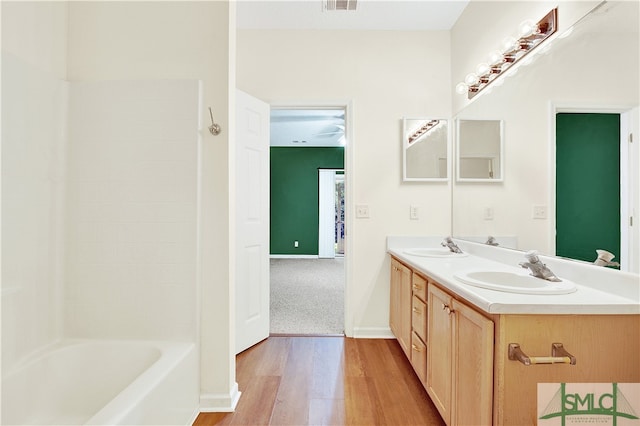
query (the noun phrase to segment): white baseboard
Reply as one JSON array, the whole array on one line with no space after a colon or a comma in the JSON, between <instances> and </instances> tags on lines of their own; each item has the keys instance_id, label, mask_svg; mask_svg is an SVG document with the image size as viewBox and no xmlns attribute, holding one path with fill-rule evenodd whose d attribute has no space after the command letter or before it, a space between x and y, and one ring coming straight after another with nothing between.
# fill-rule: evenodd
<instances>
[{"instance_id":1,"label":"white baseboard","mask_svg":"<svg viewBox=\"0 0 640 426\"><path fill-rule=\"evenodd\" d=\"M200 412L233 412L235 409L239 400L241 393L238 388L238 384L235 383L229 394L200 394Z\"/></svg>"},{"instance_id":2,"label":"white baseboard","mask_svg":"<svg viewBox=\"0 0 640 426\"><path fill-rule=\"evenodd\" d=\"M278 254L272 254L271 253L270 258L274 259L278 258L291 259L319 259L318 255L298 255Z\"/></svg>"},{"instance_id":3,"label":"white baseboard","mask_svg":"<svg viewBox=\"0 0 640 426\"><path fill-rule=\"evenodd\" d=\"M396 339L389 327L353 327L353 337L356 338L384 339Z\"/></svg>"}]
</instances>

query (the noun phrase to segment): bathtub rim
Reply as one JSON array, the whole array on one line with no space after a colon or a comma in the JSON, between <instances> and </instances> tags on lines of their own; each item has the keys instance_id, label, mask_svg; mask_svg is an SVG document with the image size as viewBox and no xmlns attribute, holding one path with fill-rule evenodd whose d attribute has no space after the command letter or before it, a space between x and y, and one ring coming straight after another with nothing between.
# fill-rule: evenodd
<instances>
[{"instance_id":1,"label":"bathtub rim","mask_svg":"<svg viewBox=\"0 0 640 426\"><path fill-rule=\"evenodd\" d=\"M102 339L62 338L41 347L26 355L3 375L1 379L3 381L19 373L40 361L52 352L68 349L78 345L107 344L113 345L153 347L160 351L160 356L137 376L117 394L88 419L84 424L116 424L125 417L148 395L181 363L197 348L195 342L155 340ZM197 403L194 409L198 410Z\"/></svg>"}]
</instances>

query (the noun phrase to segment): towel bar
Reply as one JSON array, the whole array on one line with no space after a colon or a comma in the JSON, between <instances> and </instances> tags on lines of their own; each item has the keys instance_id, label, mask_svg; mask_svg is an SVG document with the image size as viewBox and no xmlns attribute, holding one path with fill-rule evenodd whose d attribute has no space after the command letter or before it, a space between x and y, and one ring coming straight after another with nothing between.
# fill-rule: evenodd
<instances>
[{"instance_id":1,"label":"towel bar","mask_svg":"<svg viewBox=\"0 0 640 426\"><path fill-rule=\"evenodd\" d=\"M567 364L576 365L576 358L565 350L562 343L552 343L551 356L533 357L529 357L523 352L518 343L510 343L508 347L508 356L509 360L519 361L525 365L542 364Z\"/></svg>"}]
</instances>

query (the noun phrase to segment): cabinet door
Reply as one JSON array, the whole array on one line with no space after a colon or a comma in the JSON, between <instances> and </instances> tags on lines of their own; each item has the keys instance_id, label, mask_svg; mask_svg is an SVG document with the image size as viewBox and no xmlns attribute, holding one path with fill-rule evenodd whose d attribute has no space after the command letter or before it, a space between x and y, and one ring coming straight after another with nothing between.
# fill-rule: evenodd
<instances>
[{"instance_id":1,"label":"cabinet door","mask_svg":"<svg viewBox=\"0 0 640 426\"><path fill-rule=\"evenodd\" d=\"M390 312L390 328L396 337L406 356L410 359L411 319L411 270L399 262L392 260L391 283L391 292L390 297L391 301Z\"/></svg>"},{"instance_id":2,"label":"cabinet door","mask_svg":"<svg viewBox=\"0 0 640 426\"><path fill-rule=\"evenodd\" d=\"M492 425L493 397L493 367L494 331L493 322L474 310L454 299L452 303L453 335L453 351L456 355L453 360L453 401L451 424L460 425Z\"/></svg>"},{"instance_id":3,"label":"cabinet door","mask_svg":"<svg viewBox=\"0 0 640 426\"><path fill-rule=\"evenodd\" d=\"M428 321L427 368L427 391L446 424L451 424L452 368L452 321L450 317L451 299L448 294L429 283L428 288Z\"/></svg>"}]
</instances>

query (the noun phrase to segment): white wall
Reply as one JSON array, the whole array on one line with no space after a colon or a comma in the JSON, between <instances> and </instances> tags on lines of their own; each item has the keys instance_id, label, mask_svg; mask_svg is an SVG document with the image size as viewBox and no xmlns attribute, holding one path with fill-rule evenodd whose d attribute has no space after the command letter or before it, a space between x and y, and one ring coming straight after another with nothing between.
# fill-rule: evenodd
<instances>
[{"instance_id":1,"label":"white wall","mask_svg":"<svg viewBox=\"0 0 640 426\"><path fill-rule=\"evenodd\" d=\"M66 71L66 25L67 9L64 3L2 3L2 258L2 367L4 372L23 356L43 345L50 343L62 335L61 306L65 242L64 226L67 84L62 80Z\"/></svg>"},{"instance_id":2,"label":"white wall","mask_svg":"<svg viewBox=\"0 0 640 426\"><path fill-rule=\"evenodd\" d=\"M197 81L158 80L146 81L71 82L70 87L69 114L69 140L67 170L67 235L66 280L64 304L66 336L88 338L196 341L196 246L199 85Z\"/></svg>"},{"instance_id":3,"label":"white wall","mask_svg":"<svg viewBox=\"0 0 640 426\"><path fill-rule=\"evenodd\" d=\"M389 276L389 263L385 244L387 235L446 235L450 228L450 205L449 188L446 183L430 183L402 184L402 117L446 118L450 116L449 32L242 30L238 33L237 60L237 78L238 88L269 103L280 105L323 104L339 101L351 101L353 106L353 139L347 142L346 159L348 215L352 217L346 256L348 280L346 331L350 335L384 335L388 334ZM355 204L369 204L370 219L353 219ZM409 220L409 205L419 206L420 220Z\"/></svg>"}]
</instances>

